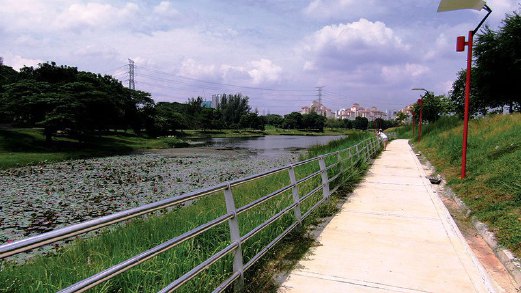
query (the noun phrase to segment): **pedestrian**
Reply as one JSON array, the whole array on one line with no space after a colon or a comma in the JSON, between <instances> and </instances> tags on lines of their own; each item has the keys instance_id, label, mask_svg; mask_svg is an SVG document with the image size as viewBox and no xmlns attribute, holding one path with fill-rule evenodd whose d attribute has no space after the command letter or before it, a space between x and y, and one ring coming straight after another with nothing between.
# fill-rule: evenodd
<instances>
[{"instance_id":1,"label":"pedestrian","mask_svg":"<svg viewBox=\"0 0 521 293\"><path fill-rule=\"evenodd\" d=\"M384 149L385 151L388 143L388 138L386 134L381 130L383 129L379 129L377 135L380 140L381 140L384 145Z\"/></svg>"}]
</instances>

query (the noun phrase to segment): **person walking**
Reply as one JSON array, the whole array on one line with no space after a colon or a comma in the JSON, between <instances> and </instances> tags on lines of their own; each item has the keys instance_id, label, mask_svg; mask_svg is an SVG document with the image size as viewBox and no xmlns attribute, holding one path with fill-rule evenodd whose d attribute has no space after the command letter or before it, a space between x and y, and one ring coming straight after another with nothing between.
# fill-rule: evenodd
<instances>
[{"instance_id":1,"label":"person walking","mask_svg":"<svg viewBox=\"0 0 521 293\"><path fill-rule=\"evenodd\" d=\"M379 129L377 135L380 140L381 140L384 145L384 149L385 151L388 143L388 138L386 134L381 130L383 129Z\"/></svg>"}]
</instances>

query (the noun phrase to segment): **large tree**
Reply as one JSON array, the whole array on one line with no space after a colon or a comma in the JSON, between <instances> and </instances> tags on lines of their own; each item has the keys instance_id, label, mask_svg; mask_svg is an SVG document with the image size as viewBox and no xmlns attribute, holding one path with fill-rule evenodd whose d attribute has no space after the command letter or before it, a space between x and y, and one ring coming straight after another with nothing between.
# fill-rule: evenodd
<instances>
[{"instance_id":1,"label":"large tree","mask_svg":"<svg viewBox=\"0 0 521 293\"><path fill-rule=\"evenodd\" d=\"M498 31L494 31L487 26L478 37L474 52L476 70L475 79L478 89L479 95L486 101L486 105L490 107L497 107L509 105L512 113L514 110L521 111L521 16L515 12L511 15L507 15Z\"/></svg>"},{"instance_id":2,"label":"large tree","mask_svg":"<svg viewBox=\"0 0 521 293\"><path fill-rule=\"evenodd\" d=\"M433 122L437 120L442 116L453 112L455 107L453 103L450 99L443 95L435 95L430 92L424 95L422 99L423 100L423 104L422 108L418 103L414 103L412 111L414 112L415 119L418 120L420 115L420 109L422 109L422 120L428 122Z\"/></svg>"},{"instance_id":3,"label":"large tree","mask_svg":"<svg viewBox=\"0 0 521 293\"><path fill-rule=\"evenodd\" d=\"M57 130L65 130L79 138L96 130L119 129L126 129L130 126L135 129L141 129L142 126L135 125L136 121L144 120L139 117L153 105L149 94L127 89L117 80L109 76L103 76L88 72L82 72L73 67L59 66L53 63L39 64L37 68L29 67L22 68L16 78L11 78L9 84L2 81L0 95L0 111L5 121L21 126L36 126L43 127L48 141Z\"/></svg>"},{"instance_id":4,"label":"large tree","mask_svg":"<svg viewBox=\"0 0 521 293\"><path fill-rule=\"evenodd\" d=\"M231 95L223 94L219 103L218 108L222 115L222 118L227 127L238 127L241 117L249 113L251 109L248 102L250 98L239 93L240 94Z\"/></svg>"}]
</instances>

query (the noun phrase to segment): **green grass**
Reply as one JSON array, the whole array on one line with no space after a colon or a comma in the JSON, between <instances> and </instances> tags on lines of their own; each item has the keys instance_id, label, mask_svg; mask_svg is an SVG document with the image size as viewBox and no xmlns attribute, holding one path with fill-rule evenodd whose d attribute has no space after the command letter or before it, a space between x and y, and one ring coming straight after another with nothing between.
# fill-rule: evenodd
<instances>
[{"instance_id":1,"label":"green grass","mask_svg":"<svg viewBox=\"0 0 521 293\"><path fill-rule=\"evenodd\" d=\"M98 236L87 239L77 239L71 244L59 249L55 255L34 257L21 266L11 262L4 262L0 275L0 292L53 292L109 267L219 216L226 212L222 191L202 198L184 207L179 207L164 213L146 217L131 221L111 229L106 229ZM208 257L230 244L228 226L226 222L182 244L94 288L93 292L149 292L159 290ZM233 187L236 207L240 207L250 202L289 184L289 178L287 170ZM254 227L262 223L293 202L291 191L286 191L255 208L239 215L241 235L245 235ZM207 292L229 276L232 266L231 256L227 256L181 288L180 292ZM292 211L244 243L243 248L244 262L248 261L268 243L295 220ZM341 168L353 170L338 178L332 185L344 182L344 192L357 182L366 168L365 164L353 163L344 156L345 162L329 170L331 176ZM311 241L284 243L270 252L270 256L289 255L294 257L302 254L305 247L309 247ZM315 225L319 218L334 213L336 200L331 200L315 212L305 221L305 225ZM315 152L330 152L353 144L366 137L359 136L332 143L329 147L316 148ZM318 163L314 162L297 167L295 171L298 179L318 170ZM264 271L269 261L265 260L248 273L251 283L263 282L258 273ZM321 184L320 175L311 180L300 184L298 188L301 196ZM319 191L301 204L303 214L323 197ZM290 239L306 239L302 229L293 233ZM337 155L328 160L330 164L336 161Z\"/></svg>"},{"instance_id":2,"label":"green grass","mask_svg":"<svg viewBox=\"0 0 521 293\"><path fill-rule=\"evenodd\" d=\"M439 172L443 173L447 179L449 185L469 207L478 219L488 224L495 233L500 244L512 250L517 256L521 256L521 114L491 116L470 121L468 142L466 179L460 179L463 123L455 118L444 118L437 122L424 127L421 143L414 143L419 148L433 164Z\"/></svg>"},{"instance_id":3,"label":"green grass","mask_svg":"<svg viewBox=\"0 0 521 293\"><path fill-rule=\"evenodd\" d=\"M41 129L29 128L0 129L0 169L4 169L29 165L67 160L129 154L133 152L145 149L159 149L190 146L185 139L211 138L254 137L269 135L310 135L314 136L321 135L349 135L357 133L356 131L340 129L327 129L323 132L312 132L297 130L287 130L275 128L268 126L266 131L252 130L220 130L216 131L190 130L183 131L180 137L171 137L149 138L123 132L106 134L90 137L86 142L80 143L76 140L63 137L54 137L52 142L46 142Z\"/></svg>"},{"instance_id":4,"label":"green grass","mask_svg":"<svg viewBox=\"0 0 521 293\"><path fill-rule=\"evenodd\" d=\"M78 141L63 137L54 138L52 142L46 142L41 129L34 129L26 128L24 129L0 129L0 169L50 162L54 162L72 159L80 159L124 154L128 154L141 149L152 149L176 147L187 145L182 140L172 137L167 137L155 139L142 137L131 134L119 133L107 135L95 136L83 143L79 143Z\"/></svg>"},{"instance_id":5,"label":"green grass","mask_svg":"<svg viewBox=\"0 0 521 293\"><path fill-rule=\"evenodd\" d=\"M324 136L347 135L358 132L354 130L344 129L325 128L323 132L311 131L292 129L285 129L279 128L269 125L267 125L264 131L260 130L246 129L232 130L234 129L212 130L184 130L182 136L186 138L219 138L242 137L255 137L267 135L287 135L310 136Z\"/></svg>"}]
</instances>

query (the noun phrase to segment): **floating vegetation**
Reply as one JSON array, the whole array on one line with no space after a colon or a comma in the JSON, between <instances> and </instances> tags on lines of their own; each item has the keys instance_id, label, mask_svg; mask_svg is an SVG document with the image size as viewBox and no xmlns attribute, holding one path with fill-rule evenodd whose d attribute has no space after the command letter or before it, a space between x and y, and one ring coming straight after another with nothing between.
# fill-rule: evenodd
<instances>
[{"instance_id":1,"label":"floating vegetation","mask_svg":"<svg viewBox=\"0 0 521 293\"><path fill-rule=\"evenodd\" d=\"M222 153L213 151L210 155L195 155L172 156L167 153L152 153L136 155L107 157L87 160L79 160L9 169L0 171L0 243L9 242L56 229L68 225L99 217L130 208L178 195L201 188L215 185L221 182L246 176L289 163L297 158L297 154L287 153L276 158L258 157L242 151Z\"/></svg>"}]
</instances>

